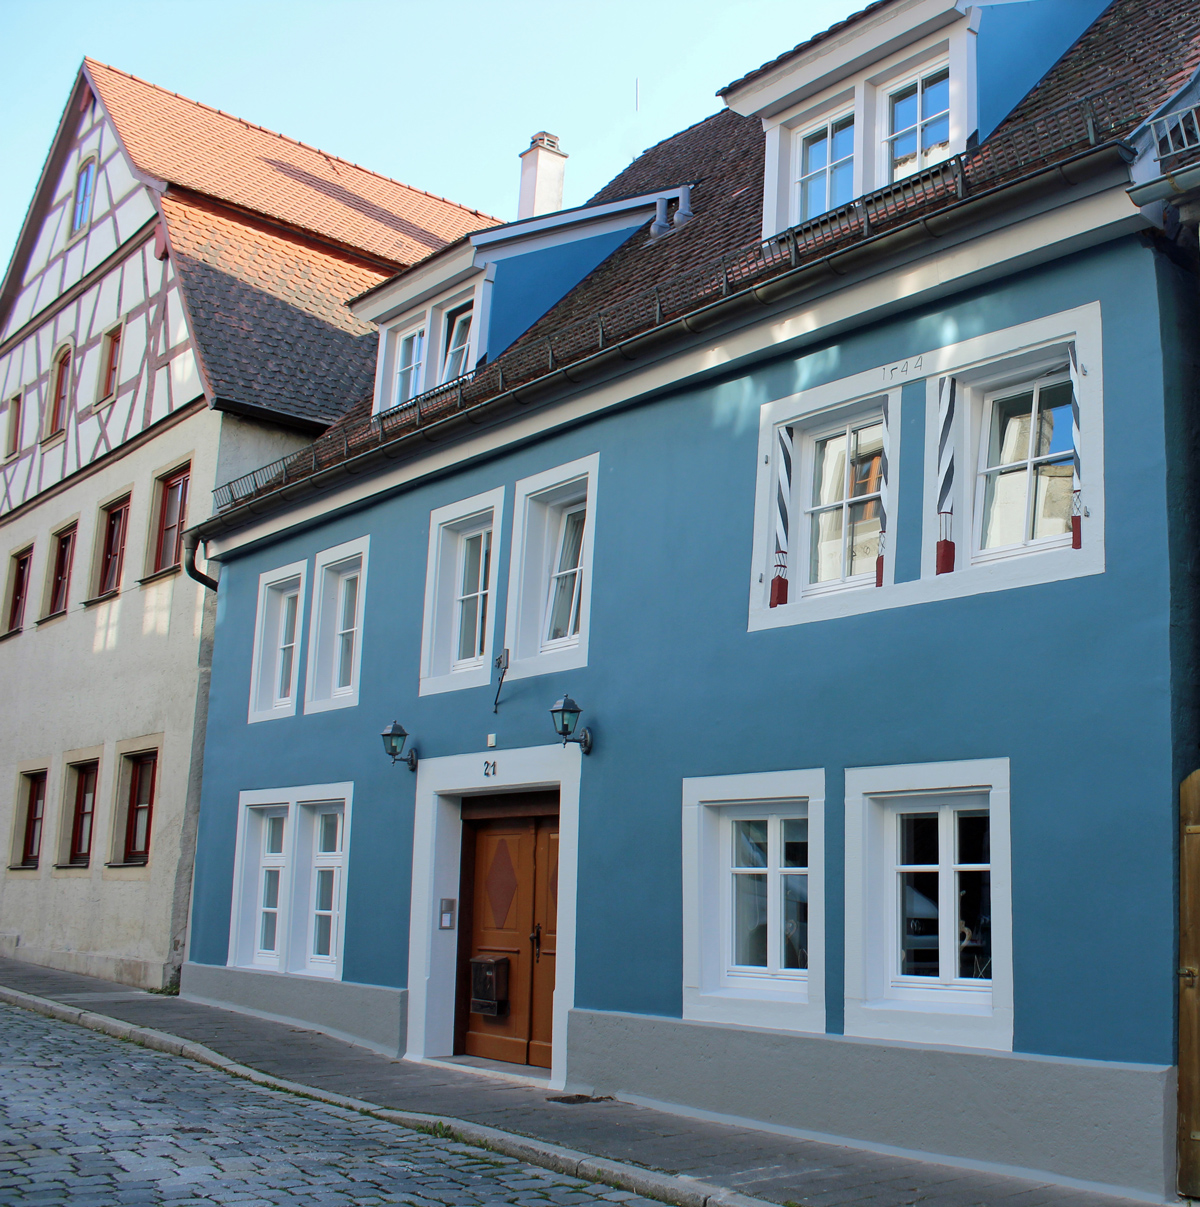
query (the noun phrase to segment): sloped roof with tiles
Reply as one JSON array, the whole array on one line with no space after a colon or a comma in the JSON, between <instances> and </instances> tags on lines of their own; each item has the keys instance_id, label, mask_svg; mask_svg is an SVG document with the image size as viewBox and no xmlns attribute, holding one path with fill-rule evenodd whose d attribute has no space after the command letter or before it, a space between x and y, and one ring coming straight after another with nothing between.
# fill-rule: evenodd
<instances>
[{"instance_id":1,"label":"sloped roof with tiles","mask_svg":"<svg viewBox=\"0 0 1200 1207\"><path fill-rule=\"evenodd\" d=\"M467 232L495 225L497 219L406 185L154 85L92 59L84 59L85 74L109 114L134 165L147 178L199 192L371 254L396 266L410 265Z\"/></svg>"}]
</instances>

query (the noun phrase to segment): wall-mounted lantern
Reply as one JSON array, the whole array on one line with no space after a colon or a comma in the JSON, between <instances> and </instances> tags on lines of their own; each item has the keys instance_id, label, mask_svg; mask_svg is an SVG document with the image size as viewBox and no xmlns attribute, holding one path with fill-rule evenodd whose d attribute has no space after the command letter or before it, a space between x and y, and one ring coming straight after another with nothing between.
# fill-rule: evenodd
<instances>
[{"instance_id":1,"label":"wall-mounted lantern","mask_svg":"<svg viewBox=\"0 0 1200 1207\"><path fill-rule=\"evenodd\" d=\"M574 737L577 724L582 710L569 695L564 695L550 710L555 730L558 736L562 738L564 746L569 742L579 743L583 754L590 754L592 747L592 737L589 729L585 727L578 735Z\"/></svg>"},{"instance_id":2,"label":"wall-mounted lantern","mask_svg":"<svg viewBox=\"0 0 1200 1207\"><path fill-rule=\"evenodd\" d=\"M416 772L418 761L418 756L415 745L409 749L407 756L402 754L408 734L398 721L394 721L382 731L382 739L385 751L392 759L393 764L402 759L406 762L411 772Z\"/></svg>"}]
</instances>

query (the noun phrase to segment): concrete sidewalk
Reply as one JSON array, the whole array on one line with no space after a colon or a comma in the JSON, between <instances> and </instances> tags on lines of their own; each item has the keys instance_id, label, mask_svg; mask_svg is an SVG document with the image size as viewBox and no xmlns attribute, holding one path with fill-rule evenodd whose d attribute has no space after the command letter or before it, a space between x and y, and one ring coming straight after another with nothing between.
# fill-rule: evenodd
<instances>
[{"instance_id":1,"label":"concrete sidewalk","mask_svg":"<svg viewBox=\"0 0 1200 1207\"><path fill-rule=\"evenodd\" d=\"M311 1031L17 961L0 959L0 986L202 1044L234 1062L277 1078L387 1108L471 1122L603 1158L675 1175L794 1207L909 1207L1116 1207L1132 1199L880 1154L679 1116L619 1101L554 1102L550 1091L475 1072L394 1060Z\"/></svg>"}]
</instances>

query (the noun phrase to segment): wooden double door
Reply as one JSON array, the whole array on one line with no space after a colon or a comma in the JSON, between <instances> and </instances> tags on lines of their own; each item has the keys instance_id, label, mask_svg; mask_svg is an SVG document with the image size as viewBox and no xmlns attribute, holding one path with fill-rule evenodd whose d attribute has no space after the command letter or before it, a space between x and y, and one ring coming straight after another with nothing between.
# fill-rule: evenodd
<instances>
[{"instance_id":1,"label":"wooden double door","mask_svg":"<svg viewBox=\"0 0 1200 1207\"><path fill-rule=\"evenodd\" d=\"M557 891L559 843L558 792L464 798L458 989L456 1025L459 1052L492 1059L549 1068L551 1064L557 929ZM508 959L507 999L495 1016L472 1009L470 960L478 955Z\"/></svg>"}]
</instances>

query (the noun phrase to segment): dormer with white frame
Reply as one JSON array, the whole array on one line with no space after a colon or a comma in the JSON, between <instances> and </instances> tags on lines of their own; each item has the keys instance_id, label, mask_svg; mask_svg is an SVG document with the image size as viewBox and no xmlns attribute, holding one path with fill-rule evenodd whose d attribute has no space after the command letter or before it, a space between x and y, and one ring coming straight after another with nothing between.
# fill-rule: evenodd
<instances>
[{"instance_id":1,"label":"dormer with white frame","mask_svg":"<svg viewBox=\"0 0 1200 1207\"><path fill-rule=\"evenodd\" d=\"M656 213L660 202L674 207L677 223L690 217L690 185L683 184L654 193L537 216L471 234L356 299L350 306L355 316L376 323L380 329L373 413L389 410L473 370L480 362L495 358Z\"/></svg>"},{"instance_id":2,"label":"dormer with white frame","mask_svg":"<svg viewBox=\"0 0 1200 1207\"><path fill-rule=\"evenodd\" d=\"M988 136L1109 0L997 0L974 5L965 0L893 0L871 7L728 86L719 94L734 112L760 118L766 136L762 235L764 240L965 151Z\"/></svg>"}]
</instances>

